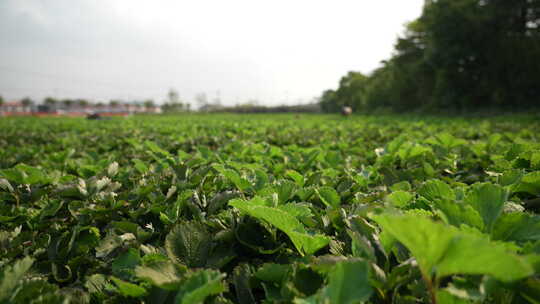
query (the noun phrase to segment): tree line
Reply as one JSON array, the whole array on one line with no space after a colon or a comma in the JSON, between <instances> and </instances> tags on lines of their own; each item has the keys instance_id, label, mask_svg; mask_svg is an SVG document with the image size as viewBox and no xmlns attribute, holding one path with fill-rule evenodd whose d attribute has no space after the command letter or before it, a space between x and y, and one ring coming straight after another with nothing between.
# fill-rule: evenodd
<instances>
[{"instance_id":1,"label":"tree line","mask_svg":"<svg viewBox=\"0 0 540 304\"><path fill-rule=\"evenodd\" d=\"M397 40L393 56L382 63L380 67L368 75L357 72L350 72L341 78L338 89L325 91L320 98L321 109L326 112L339 112L343 106L349 106L358 112L386 110L395 111L454 111L459 112L490 109L505 110L524 110L540 106L540 7L540 0L426 0L421 16L406 26L405 34Z\"/></svg>"}]
</instances>

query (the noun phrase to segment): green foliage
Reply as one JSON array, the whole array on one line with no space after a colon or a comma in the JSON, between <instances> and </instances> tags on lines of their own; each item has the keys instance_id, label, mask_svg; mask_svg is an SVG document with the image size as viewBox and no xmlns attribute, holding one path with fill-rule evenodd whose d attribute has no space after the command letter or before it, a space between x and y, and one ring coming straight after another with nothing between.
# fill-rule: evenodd
<instances>
[{"instance_id":1,"label":"green foliage","mask_svg":"<svg viewBox=\"0 0 540 304\"><path fill-rule=\"evenodd\" d=\"M328 278L329 284L322 292L323 301L331 303L345 303L343 304L363 302L370 298L372 290L369 283L369 266L367 262L363 261L345 261L337 264L329 274Z\"/></svg>"},{"instance_id":2,"label":"green foliage","mask_svg":"<svg viewBox=\"0 0 540 304\"><path fill-rule=\"evenodd\" d=\"M502 212L504 204L506 201L508 196L505 190L500 186L487 183L475 185L467 197L466 200L472 207L476 209L483 219L485 225L488 232L491 232L493 225Z\"/></svg>"},{"instance_id":3,"label":"green foliage","mask_svg":"<svg viewBox=\"0 0 540 304\"><path fill-rule=\"evenodd\" d=\"M406 216L396 215L381 215L373 217L380 225L408 248L417 260L424 276L430 278L434 274L436 279L455 274L486 274L507 282L524 278L533 274L533 269L527 262L508 250L504 245L490 242L488 238L480 234L460 231L453 227L434 222L429 219L411 215Z\"/></svg>"},{"instance_id":4,"label":"green foliage","mask_svg":"<svg viewBox=\"0 0 540 304\"><path fill-rule=\"evenodd\" d=\"M540 55L538 40L540 36L540 0L501 1L489 0L439 0L425 2L421 16L406 26L405 32L395 43L393 56L384 62L381 67L368 76L351 71L341 78L338 89L324 91L320 99L321 107L325 112L339 112L343 106L352 106L355 110L366 112L391 110L396 112L420 110L444 113L448 111L459 112L494 109L520 111L539 107L536 100L539 90L533 79L540 71L540 62L533 60ZM446 148L454 147L464 142L456 142Z\"/></svg>"},{"instance_id":5,"label":"green foliage","mask_svg":"<svg viewBox=\"0 0 540 304\"><path fill-rule=\"evenodd\" d=\"M539 295L540 240L538 160L540 125L534 117L518 116L471 119L402 116L350 117L346 120L333 116L285 116L186 115L178 117L135 117L105 120L10 118L0 120L0 288L0 303L407 303L534 303ZM367 80L353 75L352 87Z\"/></svg>"},{"instance_id":6,"label":"green foliage","mask_svg":"<svg viewBox=\"0 0 540 304\"><path fill-rule=\"evenodd\" d=\"M387 200L393 205L397 207L402 207L400 208L406 207L409 203L414 197L414 195L408 192L404 191L396 191L387 196Z\"/></svg>"},{"instance_id":7,"label":"green foliage","mask_svg":"<svg viewBox=\"0 0 540 304\"><path fill-rule=\"evenodd\" d=\"M189 276L181 286L175 299L176 303L186 304L193 303L202 303L207 297L224 292L227 289L222 281L225 275L213 270L201 270Z\"/></svg>"},{"instance_id":8,"label":"green foliage","mask_svg":"<svg viewBox=\"0 0 540 304\"><path fill-rule=\"evenodd\" d=\"M129 297L135 297L135 298L144 296L146 294L146 290L138 285L123 281L117 278L113 277L111 277L111 279L117 287L118 291L122 296Z\"/></svg>"},{"instance_id":9,"label":"green foliage","mask_svg":"<svg viewBox=\"0 0 540 304\"><path fill-rule=\"evenodd\" d=\"M165 242L165 246L168 255L171 260L184 264L190 267L200 267L205 266L209 254L212 238L203 223L191 221L179 224L168 234Z\"/></svg>"},{"instance_id":10,"label":"green foliage","mask_svg":"<svg viewBox=\"0 0 540 304\"><path fill-rule=\"evenodd\" d=\"M326 236L318 234L312 234L307 231L304 226L296 217L297 215L285 206L270 207L261 199L255 199L250 201L236 200L232 200L228 204L251 216L269 223L277 228L287 234L299 252L303 255L309 255L313 254L320 249L328 245L330 239Z\"/></svg>"},{"instance_id":11,"label":"green foliage","mask_svg":"<svg viewBox=\"0 0 540 304\"><path fill-rule=\"evenodd\" d=\"M322 187L319 189L315 189L318 194L322 202L327 206L336 208L339 207L340 203L340 197L336 190L332 188L328 187Z\"/></svg>"},{"instance_id":12,"label":"green foliage","mask_svg":"<svg viewBox=\"0 0 540 304\"><path fill-rule=\"evenodd\" d=\"M136 267L135 272L136 276L141 279L147 280L154 285L158 287L162 288L166 290L177 290L181 284L183 274L186 272L186 268L182 268L166 260L164 261L154 262L149 265L145 266L140 266Z\"/></svg>"},{"instance_id":13,"label":"green foliage","mask_svg":"<svg viewBox=\"0 0 540 304\"><path fill-rule=\"evenodd\" d=\"M17 261L11 266L6 266L2 271L0 278L0 303L10 303L10 295L13 295L15 290L19 287L24 276L28 272L32 265L34 261L31 257L27 257L23 259L18 261Z\"/></svg>"}]
</instances>

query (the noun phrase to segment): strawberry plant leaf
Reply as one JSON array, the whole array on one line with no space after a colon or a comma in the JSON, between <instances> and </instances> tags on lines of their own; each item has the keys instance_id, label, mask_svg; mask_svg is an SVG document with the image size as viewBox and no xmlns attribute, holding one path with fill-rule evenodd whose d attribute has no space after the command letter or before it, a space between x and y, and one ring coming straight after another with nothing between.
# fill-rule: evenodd
<instances>
[{"instance_id":1,"label":"strawberry plant leaf","mask_svg":"<svg viewBox=\"0 0 540 304\"><path fill-rule=\"evenodd\" d=\"M371 296L372 292L372 288L369 282L369 264L365 261L342 261L344 262L337 263L333 270L329 273L328 278L329 283L323 290L322 295L324 302L349 304L367 301Z\"/></svg>"},{"instance_id":2,"label":"strawberry plant leaf","mask_svg":"<svg viewBox=\"0 0 540 304\"><path fill-rule=\"evenodd\" d=\"M17 261L13 265L9 266L5 266L2 270L0 277L0 302L9 302L10 296L19 284L34 263L34 259L30 257L26 257L22 259Z\"/></svg>"},{"instance_id":3,"label":"strawberry plant leaf","mask_svg":"<svg viewBox=\"0 0 540 304\"><path fill-rule=\"evenodd\" d=\"M117 286L118 292L122 295L126 297L133 297L138 298L146 295L147 293L145 289L144 288L132 283L126 282L117 278L113 277L111 277L111 281Z\"/></svg>"},{"instance_id":4,"label":"strawberry plant leaf","mask_svg":"<svg viewBox=\"0 0 540 304\"><path fill-rule=\"evenodd\" d=\"M396 191L389 194L386 198L388 202L390 202L393 206L402 208L407 206L412 199L414 198L414 194L404 191Z\"/></svg>"},{"instance_id":5,"label":"strawberry plant leaf","mask_svg":"<svg viewBox=\"0 0 540 304\"><path fill-rule=\"evenodd\" d=\"M178 290L181 284L182 278L183 280L183 275L187 272L187 268L182 268L174 264L169 261L157 261L159 262L154 262L149 265L141 266L137 266L135 269L135 274L138 278L149 281L149 282L158 287L168 290Z\"/></svg>"},{"instance_id":6,"label":"strawberry plant leaf","mask_svg":"<svg viewBox=\"0 0 540 304\"><path fill-rule=\"evenodd\" d=\"M205 299L213 295L217 295L227 290L223 280L226 276L218 271L210 270L200 270L186 278L186 279L181 286L179 291L176 296L175 303L182 304L199 303L203 303Z\"/></svg>"},{"instance_id":7,"label":"strawberry plant leaf","mask_svg":"<svg viewBox=\"0 0 540 304\"><path fill-rule=\"evenodd\" d=\"M439 180L429 180L422 185L418 190L418 193L422 196L431 201L438 199L444 199L453 200L455 199L455 195L454 191L450 187L450 186L443 182Z\"/></svg>"},{"instance_id":8,"label":"strawberry plant leaf","mask_svg":"<svg viewBox=\"0 0 540 304\"><path fill-rule=\"evenodd\" d=\"M488 183L478 184L473 186L471 192L467 195L466 200L470 205L478 211L483 220L488 233L492 231L495 222L502 212L503 208L508 196L507 192L503 187Z\"/></svg>"},{"instance_id":9,"label":"strawberry plant leaf","mask_svg":"<svg viewBox=\"0 0 540 304\"><path fill-rule=\"evenodd\" d=\"M425 276L430 278L433 273L438 277L442 277L455 274L485 274L490 275L502 281L509 282L530 276L533 272L532 266L523 259L508 251L506 246L490 242L484 235L464 232L453 227L442 224L423 217L408 215L386 215L373 216L375 220L385 229L391 233L395 238L409 249L418 262L420 268Z\"/></svg>"},{"instance_id":10,"label":"strawberry plant leaf","mask_svg":"<svg viewBox=\"0 0 540 304\"><path fill-rule=\"evenodd\" d=\"M341 200L341 199L339 195L336 190L330 187L321 187L317 189L315 189L315 190L319 196L319 197L324 204L330 207L338 208L340 206Z\"/></svg>"},{"instance_id":11,"label":"strawberry plant leaf","mask_svg":"<svg viewBox=\"0 0 540 304\"><path fill-rule=\"evenodd\" d=\"M330 240L328 237L318 234L308 234L305 228L297 218L283 210L262 205L260 201L246 201L236 199L229 202L230 205L251 216L260 220L262 220L274 226L287 234L299 252L303 255L311 255L328 244Z\"/></svg>"},{"instance_id":12,"label":"strawberry plant leaf","mask_svg":"<svg viewBox=\"0 0 540 304\"><path fill-rule=\"evenodd\" d=\"M209 255L212 244L212 237L202 222L194 221L181 223L174 227L167 236L165 242L165 247L168 255L171 260L187 265L189 267L204 267Z\"/></svg>"}]
</instances>

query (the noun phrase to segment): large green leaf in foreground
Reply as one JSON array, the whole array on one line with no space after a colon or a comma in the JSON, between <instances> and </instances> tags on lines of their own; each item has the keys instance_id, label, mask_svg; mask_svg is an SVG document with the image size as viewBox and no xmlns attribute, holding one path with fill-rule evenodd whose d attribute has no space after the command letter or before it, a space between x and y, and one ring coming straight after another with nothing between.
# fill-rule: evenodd
<instances>
[{"instance_id":1,"label":"large green leaf in foreground","mask_svg":"<svg viewBox=\"0 0 540 304\"><path fill-rule=\"evenodd\" d=\"M329 237L319 234L309 234L299 220L293 215L277 207L266 206L264 202L258 198L248 201L237 199L229 202L230 205L238 209L242 212L258 219L266 222L274 226L285 233L291 240L299 252L303 255L310 255L314 253L318 250L324 247L329 243L330 239Z\"/></svg>"},{"instance_id":2,"label":"large green leaf in foreground","mask_svg":"<svg viewBox=\"0 0 540 304\"><path fill-rule=\"evenodd\" d=\"M533 274L533 269L526 261L515 254L507 251L505 245L491 242L483 235L461 231L451 226L436 222L424 217L409 215L396 215L385 214L374 216L375 221L400 242L408 248L417 261L424 275L431 277L434 273L437 278L455 274L490 275L502 281L509 282L524 278Z\"/></svg>"}]
</instances>

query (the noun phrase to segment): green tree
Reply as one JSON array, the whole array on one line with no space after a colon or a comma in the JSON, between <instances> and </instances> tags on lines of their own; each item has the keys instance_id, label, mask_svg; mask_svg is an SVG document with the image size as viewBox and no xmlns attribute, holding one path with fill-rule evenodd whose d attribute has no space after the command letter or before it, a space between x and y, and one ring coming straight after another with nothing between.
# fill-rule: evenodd
<instances>
[{"instance_id":1,"label":"green tree","mask_svg":"<svg viewBox=\"0 0 540 304\"><path fill-rule=\"evenodd\" d=\"M31 98L27 97L25 97L25 98L21 100L21 104L25 107L29 107L33 105L34 103L34 102Z\"/></svg>"},{"instance_id":2,"label":"green tree","mask_svg":"<svg viewBox=\"0 0 540 304\"><path fill-rule=\"evenodd\" d=\"M62 104L67 108L71 108L74 104L74 100L70 99L64 99L63 101L62 99Z\"/></svg>"},{"instance_id":3,"label":"green tree","mask_svg":"<svg viewBox=\"0 0 540 304\"><path fill-rule=\"evenodd\" d=\"M181 99L178 92L175 90L171 88L168 93L167 96L167 100L165 103L161 108L166 112L181 112L185 110L186 106L186 105Z\"/></svg>"},{"instance_id":4,"label":"green tree","mask_svg":"<svg viewBox=\"0 0 540 304\"><path fill-rule=\"evenodd\" d=\"M55 106L58 102L55 98L51 97L46 97L44 100L44 104L50 106Z\"/></svg>"},{"instance_id":5,"label":"green tree","mask_svg":"<svg viewBox=\"0 0 540 304\"><path fill-rule=\"evenodd\" d=\"M338 89L334 91L325 91L320 99L322 109L327 112L337 112L341 106L348 105L357 110L367 110L387 108L397 111L412 110L458 110L495 108L522 109L539 105L536 97L540 94L540 88L537 84L537 76L540 72L540 19L540 0L440 0L426 1L421 17L407 25L404 35L397 40L393 57L384 62L381 67L366 77L351 72L341 79Z\"/></svg>"},{"instance_id":6,"label":"green tree","mask_svg":"<svg viewBox=\"0 0 540 304\"><path fill-rule=\"evenodd\" d=\"M149 108L154 108L155 106L155 104L153 100L149 99L144 102L144 106L148 109Z\"/></svg>"},{"instance_id":7,"label":"green tree","mask_svg":"<svg viewBox=\"0 0 540 304\"><path fill-rule=\"evenodd\" d=\"M85 99L77 99L76 102L80 107L85 107L89 105L89 101Z\"/></svg>"},{"instance_id":8,"label":"green tree","mask_svg":"<svg viewBox=\"0 0 540 304\"><path fill-rule=\"evenodd\" d=\"M365 91L368 77L358 72L353 72L351 71L345 76L341 78L338 90L334 91L332 90L328 90L324 92L320 99L320 103L323 111L330 112L340 112L343 106L350 106L355 111L365 107Z\"/></svg>"}]
</instances>

